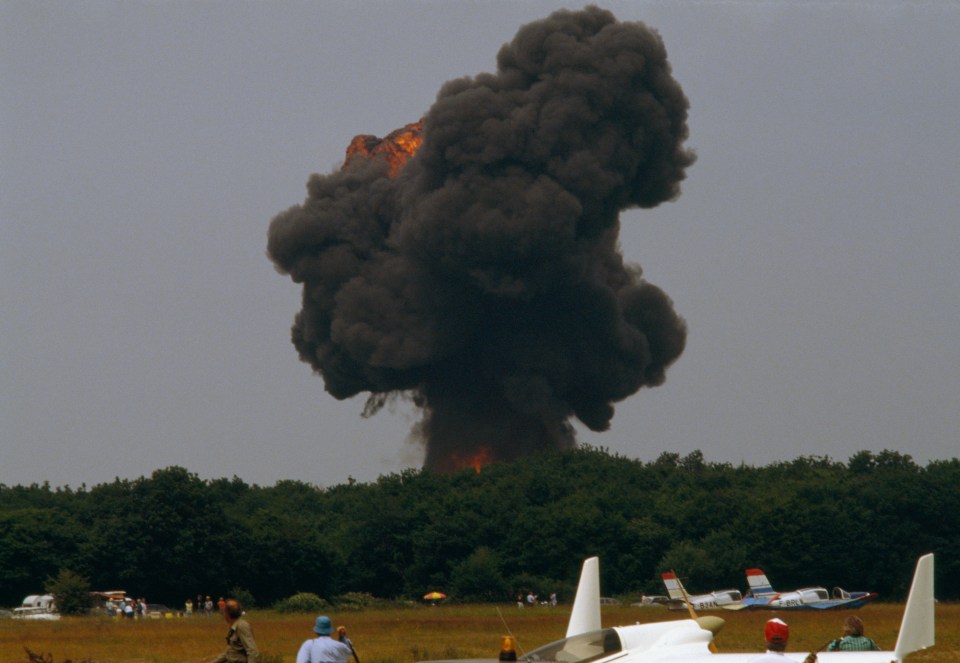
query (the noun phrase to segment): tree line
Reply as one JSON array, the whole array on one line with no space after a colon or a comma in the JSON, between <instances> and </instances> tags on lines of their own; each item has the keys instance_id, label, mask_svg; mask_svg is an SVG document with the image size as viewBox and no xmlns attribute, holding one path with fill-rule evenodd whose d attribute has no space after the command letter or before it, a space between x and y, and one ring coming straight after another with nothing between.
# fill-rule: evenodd
<instances>
[{"instance_id":1,"label":"tree line","mask_svg":"<svg viewBox=\"0 0 960 663\"><path fill-rule=\"evenodd\" d=\"M15 605L64 571L85 578L94 589L119 589L176 607L198 593L222 596L238 592L263 607L302 591L328 598L359 592L383 598L413 599L440 588L453 600L508 601L519 591L555 592L569 601L583 558L599 554L605 595L664 594L658 573L674 568L692 592L745 586L744 569L761 566L778 589L813 585L875 591L892 600L904 597L916 558L924 552L937 552L937 596L942 599L960 599L960 459L931 461L924 467L898 451L858 452L845 463L825 457L803 457L762 467L707 462L699 450L685 456L667 452L649 464L590 447L552 452L446 476L423 470L407 470L370 482L321 487L298 481L281 481L272 486L249 485L239 478L203 480L181 467L167 467L135 480L120 479L92 487L0 486L0 605Z\"/></svg>"}]
</instances>

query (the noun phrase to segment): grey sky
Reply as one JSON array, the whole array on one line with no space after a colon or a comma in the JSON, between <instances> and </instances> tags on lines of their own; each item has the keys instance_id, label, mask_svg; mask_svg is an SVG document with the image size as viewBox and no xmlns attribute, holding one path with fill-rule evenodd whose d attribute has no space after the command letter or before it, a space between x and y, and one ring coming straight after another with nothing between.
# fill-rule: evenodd
<instances>
[{"instance_id":1,"label":"grey sky","mask_svg":"<svg viewBox=\"0 0 960 663\"><path fill-rule=\"evenodd\" d=\"M308 175L338 168L351 137L362 132L383 135L422 116L445 80L494 70L496 52L523 25L565 5L543 2L57 2L0 0L0 431L0 483L95 484L178 464L205 478L233 476L264 485L291 478L327 485L420 466L423 453L405 441L418 412L403 403L368 420L360 417L364 398L336 402L298 357L288 337L301 289L275 272L265 254L267 225L275 213L303 201ZM580 441L643 460L702 449L708 460L762 464L809 454L845 460L859 449L896 449L921 461L960 456L960 133L956 119L960 96L960 4L941 2L684 2L601 2L621 20L642 20L662 33L677 78L691 101L689 145L699 154L676 202L622 215L622 253L670 296L690 327L686 351L668 372L666 384L621 402L607 434L578 429Z\"/></svg>"}]
</instances>

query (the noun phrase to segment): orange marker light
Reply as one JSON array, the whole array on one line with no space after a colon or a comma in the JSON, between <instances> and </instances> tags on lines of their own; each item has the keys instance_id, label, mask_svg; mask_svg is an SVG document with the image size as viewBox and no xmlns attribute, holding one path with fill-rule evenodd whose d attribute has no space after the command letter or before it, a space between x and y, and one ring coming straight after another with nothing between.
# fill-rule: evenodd
<instances>
[{"instance_id":1,"label":"orange marker light","mask_svg":"<svg viewBox=\"0 0 960 663\"><path fill-rule=\"evenodd\" d=\"M513 637L509 636L503 636L502 639L501 648L499 658L500 661L516 661L517 659L515 642Z\"/></svg>"}]
</instances>

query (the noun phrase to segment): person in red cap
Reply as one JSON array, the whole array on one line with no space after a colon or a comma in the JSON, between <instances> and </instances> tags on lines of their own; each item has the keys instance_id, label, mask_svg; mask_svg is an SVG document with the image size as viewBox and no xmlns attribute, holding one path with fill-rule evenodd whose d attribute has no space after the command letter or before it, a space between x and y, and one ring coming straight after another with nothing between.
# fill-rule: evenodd
<instances>
[{"instance_id":1,"label":"person in red cap","mask_svg":"<svg viewBox=\"0 0 960 663\"><path fill-rule=\"evenodd\" d=\"M784 663L787 659L784 655L789 638L789 626L777 617L766 622L764 633L767 648L765 653L749 659L749 663Z\"/></svg>"}]
</instances>

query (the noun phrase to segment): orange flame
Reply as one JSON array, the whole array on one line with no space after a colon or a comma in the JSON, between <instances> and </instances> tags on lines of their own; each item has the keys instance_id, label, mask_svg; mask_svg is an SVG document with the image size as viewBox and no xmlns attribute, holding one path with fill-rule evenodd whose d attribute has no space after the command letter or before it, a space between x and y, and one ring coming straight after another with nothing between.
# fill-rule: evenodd
<instances>
[{"instance_id":1,"label":"orange flame","mask_svg":"<svg viewBox=\"0 0 960 663\"><path fill-rule=\"evenodd\" d=\"M359 135L353 138L346 151L346 158L343 166L344 170L359 156L371 159L380 156L384 157L389 164L388 175L391 179L398 174L408 160L413 157L423 142L423 119L405 126L392 132L382 139L372 135Z\"/></svg>"},{"instance_id":2,"label":"orange flame","mask_svg":"<svg viewBox=\"0 0 960 663\"><path fill-rule=\"evenodd\" d=\"M475 472L479 473L484 465L491 463L495 460L493 453L488 447L480 447L473 455L469 456L453 453L442 463L436 469L448 474L454 474L466 468L473 468Z\"/></svg>"}]
</instances>

